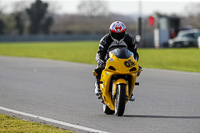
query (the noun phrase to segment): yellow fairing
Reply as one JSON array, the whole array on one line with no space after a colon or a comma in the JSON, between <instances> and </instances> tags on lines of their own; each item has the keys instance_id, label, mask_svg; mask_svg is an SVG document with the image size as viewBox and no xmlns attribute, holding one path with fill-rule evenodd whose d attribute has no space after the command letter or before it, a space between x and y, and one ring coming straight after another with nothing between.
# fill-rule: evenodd
<instances>
[{"instance_id":1,"label":"yellow fairing","mask_svg":"<svg viewBox=\"0 0 200 133\"><path fill-rule=\"evenodd\" d=\"M135 61L132 55L127 59L122 59L118 58L113 54L111 54L109 59L107 61L105 69L102 71L101 80L103 82L100 86L100 87L102 91L102 97L104 101L104 102L111 110L115 110L114 107L114 100L112 100L112 95L113 97L116 93L116 90L117 84L126 84L126 94L128 98L128 100L131 96L135 84L136 78L138 74L139 69L138 68L138 64L136 60ZM125 80L124 78L120 78L114 81L114 80L110 79L116 75L127 75L131 78L127 79L130 81ZM110 91L111 89L113 92L113 93ZM112 83L109 82L113 81L112 82ZM113 88L110 87L112 86Z\"/></svg>"}]
</instances>

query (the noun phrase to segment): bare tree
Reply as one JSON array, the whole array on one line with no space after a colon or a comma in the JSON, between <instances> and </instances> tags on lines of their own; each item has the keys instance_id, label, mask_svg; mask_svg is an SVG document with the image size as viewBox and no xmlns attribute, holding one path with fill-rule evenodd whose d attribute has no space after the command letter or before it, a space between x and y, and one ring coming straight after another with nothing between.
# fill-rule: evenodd
<instances>
[{"instance_id":1,"label":"bare tree","mask_svg":"<svg viewBox=\"0 0 200 133\"><path fill-rule=\"evenodd\" d=\"M200 2L196 3L192 3L188 5L185 7L186 9L187 16L184 18L183 25L190 25L194 27L195 28L200 28L200 22L199 24L200 18L200 7L199 9L200 5Z\"/></svg>"},{"instance_id":2,"label":"bare tree","mask_svg":"<svg viewBox=\"0 0 200 133\"><path fill-rule=\"evenodd\" d=\"M196 3L191 3L189 4L185 7L187 15L192 16L200 15L200 7L199 9L200 5L200 2Z\"/></svg>"},{"instance_id":3,"label":"bare tree","mask_svg":"<svg viewBox=\"0 0 200 133\"><path fill-rule=\"evenodd\" d=\"M48 1L48 5L49 5L48 9L48 13L53 14L57 14L59 10L61 10L63 8L61 4L56 1L55 1L51 0L53 1Z\"/></svg>"},{"instance_id":4,"label":"bare tree","mask_svg":"<svg viewBox=\"0 0 200 133\"><path fill-rule=\"evenodd\" d=\"M13 15L15 22L15 27L17 34L21 34L20 35L24 34L25 28L27 27L28 19L27 15L26 14L25 10L28 6L30 3L31 2L25 1L18 1L14 3L13 3L12 7L13 6L12 16Z\"/></svg>"},{"instance_id":5,"label":"bare tree","mask_svg":"<svg viewBox=\"0 0 200 133\"><path fill-rule=\"evenodd\" d=\"M5 7L3 7L1 0L0 1L0 16L2 14Z\"/></svg>"},{"instance_id":6,"label":"bare tree","mask_svg":"<svg viewBox=\"0 0 200 133\"><path fill-rule=\"evenodd\" d=\"M78 8L78 10L80 14L85 15L90 17L101 16L108 14L108 2L99 0L83 0L79 3Z\"/></svg>"},{"instance_id":7,"label":"bare tree","mask_svg":"<svg viewBox=\"0 0 200 133\"><path fill-rule=\"evenodd\" d=\"M0 1L0 35L3 34L4 34L5 25L3 21L2 22L2 18L3 14L2 16L4 7L2 5L1 0Z\"/></svg>"}]
</instances>

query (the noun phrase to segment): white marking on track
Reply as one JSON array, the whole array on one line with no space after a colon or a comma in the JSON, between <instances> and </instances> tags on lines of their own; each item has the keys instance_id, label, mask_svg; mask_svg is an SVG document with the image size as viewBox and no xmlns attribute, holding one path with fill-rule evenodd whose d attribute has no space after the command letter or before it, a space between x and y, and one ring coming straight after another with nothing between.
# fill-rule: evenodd
<instances>
[{"instance_id":1,"label":"white marking on track","mask_svg":"<svg viewBox=\"0 0 200 133\"><path fill-rule=\"evenodd\" d=\"M109 133L109 132L98 130L86 127L73 124L64 122L62 121L55 120L53 119L40 116L39 116L32 114L27 113L15 110L9 109L10 108L1 107L0 105L0 110L1 110L12 113L18 114L20 115L29 117L40 120L44 120L44 121L53 123L58 124L60 125L69 127L77 129L84 131L95 133Z\"/></svg>"}]
</instances>

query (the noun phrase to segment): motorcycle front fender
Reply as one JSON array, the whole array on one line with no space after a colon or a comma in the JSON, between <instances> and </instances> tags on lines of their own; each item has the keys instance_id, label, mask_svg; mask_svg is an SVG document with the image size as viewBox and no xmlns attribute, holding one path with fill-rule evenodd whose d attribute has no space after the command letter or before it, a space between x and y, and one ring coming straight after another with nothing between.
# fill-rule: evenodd
<instances>
[{"instance_id":1,"label":"motorcycle front fender","mask_svg":"<svg viewBox=\"0 0 200 133\"><path fill-rule=\"evenodd\" d=\"M125 79L119 78L121 79L117 79L114 83L113 81L113 86L112 95L115 96L117 91L117 85L120 84L125 84L126 86L126 96L129 96L128 85L127 81Z\"/></svg>"}]
</instances>

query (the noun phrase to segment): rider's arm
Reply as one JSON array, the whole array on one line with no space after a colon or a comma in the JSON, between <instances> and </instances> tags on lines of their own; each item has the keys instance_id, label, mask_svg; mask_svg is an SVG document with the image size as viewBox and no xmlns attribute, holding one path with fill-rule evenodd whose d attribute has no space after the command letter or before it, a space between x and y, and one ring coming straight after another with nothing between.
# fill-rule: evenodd
<instances>
[{"instance_id":1,"label":"rider's arm","mask_svg":"<svg viewBox=\"0 0 200 133\"><path fill-rule=\"evenodd\" d=\"M136 42L134 37L133 37L128 34L127 34L124 40L128 46L128 49L132 52L133 52L134 55L134 59L138 61L139 59L139 55L137 51L137 42Z\"/></svg>"},{"instance_id":2,"label":"rider's arm","mask_svg":"<svg viewBox=\"0 0 200 133\"><path fill-rule=\"evenodd\" d=\"M106 34L100 41L99 46L98 53L97 51L96 58L97 63L99 59L100 60L101 60L105 61L105 57L107 53L108 47L110 45L111 41L112 41L110 36L108 35L110 34Z\"/></svg>"}]
</instances>

